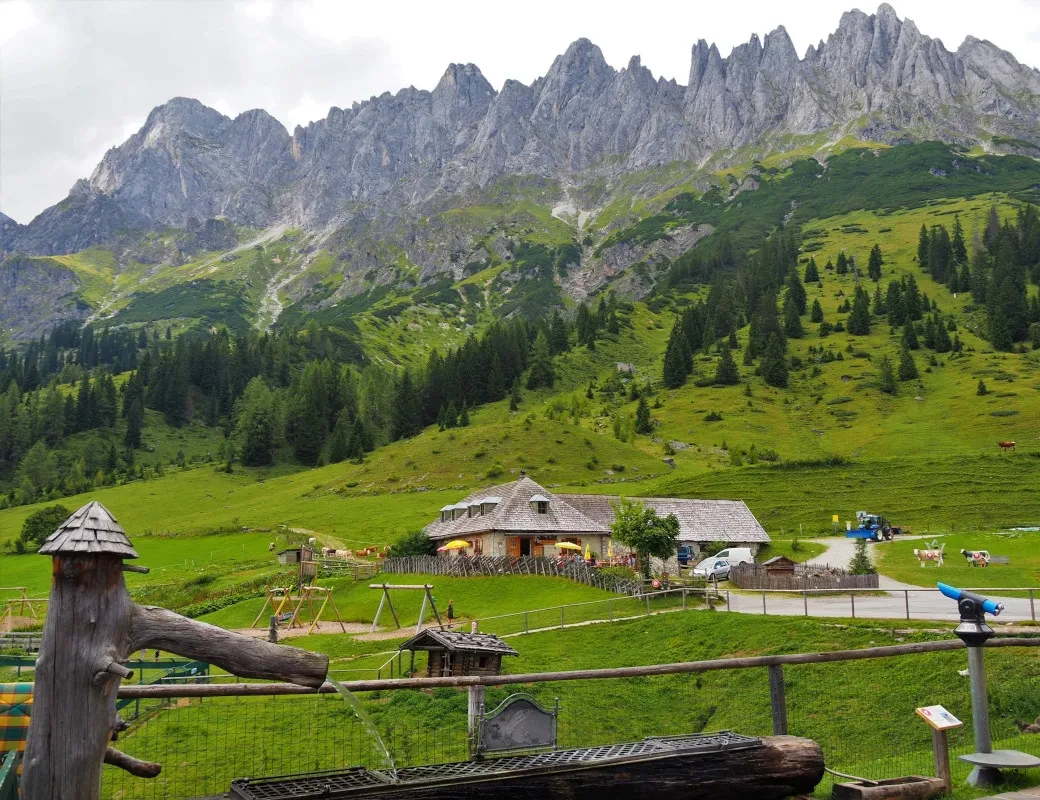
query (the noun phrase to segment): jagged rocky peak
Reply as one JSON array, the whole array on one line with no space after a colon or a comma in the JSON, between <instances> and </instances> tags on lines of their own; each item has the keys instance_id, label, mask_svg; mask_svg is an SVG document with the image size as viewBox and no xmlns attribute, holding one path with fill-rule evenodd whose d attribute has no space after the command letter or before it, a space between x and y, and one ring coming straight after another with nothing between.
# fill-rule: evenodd
<instances>
[{"instance_id":1,"label":"jagged rocky peak","mask_svg":"<svg viewBox=\"0 0 1040 800\"><path fill-rule=\"evenodd\" d=\"M447 128L457 124L472 125L483 117L496 94L495 90L482 74L478 67L472 64L450 64L432 93L432 112L436 121Z\"/></svg>"}]
</instances>

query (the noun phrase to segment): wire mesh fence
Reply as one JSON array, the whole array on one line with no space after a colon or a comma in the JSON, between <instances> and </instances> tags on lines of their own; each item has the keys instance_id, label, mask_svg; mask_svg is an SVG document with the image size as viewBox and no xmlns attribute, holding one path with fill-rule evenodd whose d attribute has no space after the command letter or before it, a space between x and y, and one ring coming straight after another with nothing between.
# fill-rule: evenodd
<instances>
[{"instance_id":1,"label":"wire mesh fence","mask_svg":"<svg viewBox=\"0 0 1040 800\"><path fill-rule=\"evenodd\" d=\"M138 779L106 766L101 796L115 800L203 797L223 793L234 778L295 774L358 765L379 768L387 765L381 746L338 694L133 701L138 717L116 746L135 757L161 762L164 772L155 780ZM930 728L913 713L916 707L941 703L965 724L948 735L955 782L963 782L970 768L956 757L974 751L966 654L964 649L852 661L783 665L787 731L820 742L828 768L867 779L934 774ZM636 740L646 737L730 729L750 736L774 733L774 711L768 669L761 666L704 672L572 680L486 688L485 707L494 708L516 689L531 693L548 708L559 698L558 746L568 748ZM443 687L428 689L400 689L360 693L358 697L397 767L458 761L468 758L466 688ZM1040 734L1021 731L1040 714L1040 660L1036 648L986 648L993 748L1017 749L1040 756ZM829 792L829 777L820 792Z\"/></svg>"}]
</instances>

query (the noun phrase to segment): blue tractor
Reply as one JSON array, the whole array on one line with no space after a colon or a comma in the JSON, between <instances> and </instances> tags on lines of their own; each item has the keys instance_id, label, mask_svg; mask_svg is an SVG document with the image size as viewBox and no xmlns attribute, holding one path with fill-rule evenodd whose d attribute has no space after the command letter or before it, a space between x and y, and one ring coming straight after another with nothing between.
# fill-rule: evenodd
<instances>
[{"instance_id":1,"label":"blue tractor","mask_svg":"<svg viewBox=\"0 0 1040 800\"><path fill-rule=\"evenodd\" d=\"M889 522L883 516L862 511L856 513L857 524L856 528L848 527L846 534L847 538L858 538L873 541L891 540L896 535L906 532L903 528L891 526Z\"/></svg>"}]
</instances>

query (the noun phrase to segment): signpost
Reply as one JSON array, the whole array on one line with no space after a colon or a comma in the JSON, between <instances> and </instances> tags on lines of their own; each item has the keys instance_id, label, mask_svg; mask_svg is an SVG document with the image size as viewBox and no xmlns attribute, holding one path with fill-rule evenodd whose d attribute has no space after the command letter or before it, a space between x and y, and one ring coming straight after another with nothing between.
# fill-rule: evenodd
<instances>
[{"instance_id":1,"label":"signpost","mask_svg":"<svg viewBox=\"0 0 1040 800\"><path fill-rule=\"evenodd\" d=\"M942 780L947 794L951 794L953 790L948 748L947 730L963 726L963 722L955 717L941 705L915 708L916 713L926 721L932 729L932 736L933 748L936 770L936 776Z\"/></svg>"}]
</instances>

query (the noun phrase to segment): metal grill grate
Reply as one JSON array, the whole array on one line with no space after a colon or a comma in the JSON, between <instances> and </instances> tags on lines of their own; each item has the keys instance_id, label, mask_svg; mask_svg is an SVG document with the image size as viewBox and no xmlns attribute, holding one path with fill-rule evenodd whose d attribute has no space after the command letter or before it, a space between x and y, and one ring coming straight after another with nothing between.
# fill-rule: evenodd
<instances>
[{"instance_id":1,"label":"metal grill grate","mask_svg":"<svg viewBox=\"0 0 1040 800\"><path fill-rule=\"evenodd\" d=\"M233 782L230 792L232 800L307 800L311 798L345 798L367 794L370 789L385 788L390 784L402 788L430 783L437 784L470 778L522 773L526 770L543 770L547 768L603 764L617 760L634 759L661 755L709 753L760 746L760 740L727 731L714 733L650 738L637 742L564 750L475 761L450 763L406 768L398 771L396 782L387 772L356 768L278 778L246 779Z\"/></svg>"}]
</instances>

